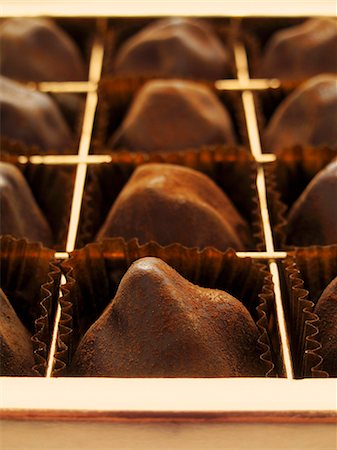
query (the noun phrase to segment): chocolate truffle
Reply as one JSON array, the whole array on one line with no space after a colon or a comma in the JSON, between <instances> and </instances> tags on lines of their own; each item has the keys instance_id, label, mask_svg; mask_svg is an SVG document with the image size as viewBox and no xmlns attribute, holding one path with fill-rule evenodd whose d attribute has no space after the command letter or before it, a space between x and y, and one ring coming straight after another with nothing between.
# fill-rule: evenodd
<instances>
[{"instance_id":1,"label":"chocolate truffle","mask_svg":"<svg viewBox=\"0 0 337 450\"><path fill-rule=\"evenodd\" d=\"M320 333L320 341L322 348L320 353L323 358L323 362L322 369L328 372L331 377L337 377L337 276L330 283L324 291L318 301L315 308L315 312L320 319L319 327Z\"/></svg>"},{"instance_id":2,"label":"chocolate truffle","mask_svg":"<svg viewBox=\"0 0 337 450\"><path fill-rule=\"evenodd\" d=\"M224 192L207 176L197 171L184 167L167 164L146 164L138 167L134 172L114 203L106 220L97 237L98 240L107 237L124 237L126 240L137 237L142 244L153 240L162 245L167 245L177 242L189 247L202 247L211 246L221 250L225 250L231 247L237 250L243 250L251 245L251 239L248 226Z\"/></svg>"},{"instance_id":3,"label":"chocolate truffle","mask_svg":"<svg viewBox=\"0 0 337 450\"><path fill-rule=\"evenodd\" d=\"M40 241L47 245L51 245L52 241L52 234L49 226L41 211L35 201L31 191L25 179L20 171L14 165L6 163L0 163L0 199L1 211L0 220L1 228L0 230L2 235L9 234L18 238L26 238L32 241Z\"/></svg>"},{"instance_id":4,"label":"chocolate truffle","mask_svg":"<svg viewBox=\"0 0 337 450\"><path fill-rule=\"evenodd\" d=\"M316 175L292 207L288 216L288 221L287 234L289 243L300 246L337 244L337 210L336 206L337 188L337 159Z\"/></svg>"},{"instance_id":5,"label":"chocolate truffle","mask_svg":"<svg viewBox=\"0 0 337 450\"><path fill-rule=\"evenodd\" d=\"M117 75L132 77L136 76L145 77L153 76L162 77L185 77L197 79L213 80L225 78L230 74L230 56L216 35L205 22L193 19L183 18L171 18L156 21L145 28L127 40L117 53L114 70Z\"/></svg>"},{"instance_id":6,"label":"chocolate truffle","mask_svg":"<svg viewBox=\"0 0 337 450\"><path fill-rule=\"evenodd\" d=\"M30 90L18 83L4 77L0 77L0 110L1 136L19 141L29 146L37 146L40 150L45 151L50 150L56 153L64 153L64 151L71 147L72 138L70 130L53 100L46 94Z\"/></svg>"},{"instance_id":7,"label":"chocolate truffle","mask_svg":"<svg viewBox=\"0 0 337 450\"><path fill-rule=\"evenodd\" d=\"M113 148L125 148L130 151L153 152L161 152L191 149L206 145L227 144L231 145L236 142L230 117L227 111L213 92L207 87L194 82L175 80L154 80L146 83L139 91L132 103L121 125L112 138L111 144Z\"/></svg>"},{"instance_id":8,"label":"chocolate truffle","mask_svg":"<svg viewBox=\"0 0 337 450\"><path fill-rule=\"evenodd\" d=\"M257 327L249 313L240 301L224 291L199 287L186 280L159 258L147 257L134 262L123 277L115 297L98 320L92 325L83 338L75 354L69 371L71 375L126 377L219 377L242 376L261 376L265 375L260 357L260 351L258 342L259 334Z\"/></svg>"},{"instance_id":9,"label":"chocolate truffle","mask_svg":"<svg viewBox=\"0 0 337 450\"><path fill-rule=\"evenodd\" d=\"M311 79L304 83L287 97L279 106L274 113L266 129L264 138L265 150L279 153L282 149L292 147L299 144L305 146L316 147L325 145L333 147L337 146L337 129L336 125L337 109L337 76L333 75L322 75Z\"/></svg>"},{"instance_id":10,"label":"chocolate truffle","mask_svg":"<svg viewBox=\"0 0 337 450\"><path fill-rule=\"evenodd\" d=\"M33 356L33 348L30 334L21 322L4 292L0 288L0 374L2 376L29 376L33 374L34 357Z\"/></svg>"},{"instance_id":11,"label":"chocolate truffle","mask_svg":"<svg viewBox=\"0 0 337 450\"><path fill-rule=\"evenodd\" d=\"M8 77L20 80L29 81L73 81L85 79L85 68L79 51L75 44L69 36L51 20L39 18L13 18L2 22L0 26L0 61L1 73Z\"/></svg>"},{"instance_id":12,"label":"chocolate truffle","mask_svg":"<svg viewBox=\"0 0 337 450\"><path fill-rule=\"evenodd\" d=\"M321 73L337 73L337 62L336 58L337 50L337 25L335 19L324 18L319 19L310 19L299 25L286 29L281 30L275 33L267 44L262 61L262 67L261 72L262 76L269 78L275 77L284 80L297 80L301 81Z\"/></svg>"}]
</instances>

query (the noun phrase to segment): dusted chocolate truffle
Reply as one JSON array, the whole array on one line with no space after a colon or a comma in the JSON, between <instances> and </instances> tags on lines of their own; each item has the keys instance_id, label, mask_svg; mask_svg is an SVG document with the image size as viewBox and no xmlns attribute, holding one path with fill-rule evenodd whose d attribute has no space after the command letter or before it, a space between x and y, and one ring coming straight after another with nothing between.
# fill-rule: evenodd
<instances>
[{"instance_id":1,"label":"dusted chocolate truffle","mask_svg":"<svg viewBox=\"0 0 337 450\"><path fill-rule=\"evenodd\" d=\"M70 130L53 100L46 94L30 90L19 84L4 77L0 77L0 111L1 135L8 138L19 141L29 146L36 146L43 150L53 150L57 153L62 153L71 146L72 138Z\"/></svg>"},{"instance_id":2,"label":"dusted chocolate truffle","mask_svg":"<svg viewBox=\"0 0 337 450\"><path fill-rule=\"evenodd\" d=\"M211 80L222 79L230 74L230 56L214 32L208 27L206 23L198 20L185 18L169 18L154 22L127 40L120 49L116 57L114 70L116 74L124 76L137 76L146 77L150 76L165 77L185 77Z\"/></svg>"},{"instance_id":3,"label":"dusted chocolate truffle","mask_svg":"<svg viewBox=\"0 0 337 450\"><path fill-rule=\"evenodd\" d=\"M337 276L330 283L324 291L318 301L315 308L315 313L319 316L320 320L319 326L320 332L320 341L322 348L320 353L323 358L323 362L322 369L328 372L331 377L337 377Z\"/></svg>"},{"instance_id":4,"label":"dusted chocolate truffle","mask_svg":"<svg viewBox=\"0 0 337 450\"><path fill-rule=\"evenodd\" d=\"M98 320L92 325L83 338L75 354L69 371L71 375L126 377L218 377L241 376L261 376L265 375L260 357L260 351L258 342L259 334L257 327L249 313L240 301L223 291L196 286L185 279L159 258L147 257L133 263L122 279L115 297Z\"/></svg>"},{"instance_id":5,"label":"dusted chocolate truffle","mask_svg":"<svg viewBox=\"0 0 337 450\"><path fill-rule=\"evenodd\" d=\"M337 129L336 125L337 109L337 76L333 75L322 75L309 80L304 83L284 100L276 110L269 123L265 132L265 137L264 142L266 151L271 151L278 153L283 149L298 145L315 147L324 145L333 147L337 147Z\"/></svg>"},{"instance_id":6,"label":"dusted chocolate truffle","mask_svg":"<svg viewBox=\"0 0 337 450\"><path fill-rule=\"evenodd\" d=\"M336 206L337 188L337 159L316 175L292 207L288 216L288 223L287 234L289 243L300 246L337 244L337 210Z\"/></svg>"},{"instance_id":7,"label":"dusted chocolate truffle","mask_svg":"<svg viewBox=\"0 0 337 450\"><path fill-rule=\"evenodd\" d=\"M306 21L302 24L286 29L281 30L275 33L267 44L262 61L262 67L261 72L262 76L269 78L274 77L284 80L303 80L322 73L337 73L337 62L336 58L337 50L337 24L334 19L324 18L319 19L311 19Z\"/></svg>"},{"instance_id":8,"label":"dusted chocolate truffle","mask_svg":"<svg viewBox=\"0 0 337 450\"><path fill-rule=\"evenodd\" d=\"M39 18L15 18L4 21L0 26L0 65L2 74L15 79L29 81L73 81L85 79L85 68L79 51L75 44L69 36L51 20Z\"/></svg>"},{"instance_id":9,"label":"dusted chocolate truffle","mask_svg":"<svg viewBox=\"0 0 337 450\"><path fill-rule=\"evenodd\" d=\"M29 376L33 374L34 357L33 356L33 348L30 334L21 322L4 292L0 288L0 374L2 376Z\"/></svg>"},{"instance_id":10,"label":"dusted chocolate truffle","mask_svg":"<svg viewBox=\"0 0 337 450\"><path fill-rule=\"evenodd\" d=\"M251 246L251 238L247 224L242 218L224 192L207 176L197 171L184 167L167 164L146 164L138 167L133 174L113 205L107 218L96 239L108 237L124 237L126 240L137 237L142 244L153 240L162 245L166 245L177 242L189 247L201 247L212 246L223 251L231 247L239 251Z\"/></svg>"},{"instance_id":11,"label":"dusted chocolate truffle","mask_svg":"<svg viewBox=\"0 0 337 450\"><path fill-rule=\"evenodd\" d=\"M222 144L235 144L235 138L230 117L227 111L213 92L205 86L194 82L173 80L156 80L148 82L140 89L120 127L112 138L111 144L113 148L125 148L131 151L153 152L183 150L190 148L197 148L203 145Z\"/></svg>"},{"instance_id":12,"label":"dusted chocolate truffle","mask_svg":"<svg viewBox=\"0 0 337 450\"><path fill-rule=\"evenodd\" d=\"M52 241L52 234L49 226L41 211L35 201L31 191L25 179L19 169L11 164L5 163L0 163L0 197L1 213L0 218L1 228L0 230L2 235L9 234L18 238L26 238L32 241L40 241L47 245L51 245Z\"/></svg>"}]
</instances>

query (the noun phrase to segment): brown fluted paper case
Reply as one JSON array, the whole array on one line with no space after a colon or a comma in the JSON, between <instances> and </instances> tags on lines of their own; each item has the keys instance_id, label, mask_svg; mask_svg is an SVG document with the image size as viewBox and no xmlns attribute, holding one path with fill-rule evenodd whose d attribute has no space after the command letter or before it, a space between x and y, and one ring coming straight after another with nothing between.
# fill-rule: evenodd
<instances>
[{"instance_id":1,"label":"brown fluted paper case","mask_svg":"<svg viewBox=\"0 0 337 450\"><path fill-rule=\"evenodd\" d=\"M54 257L54 251L43 247L38 243L29 242L23 239L18 240L8 236L1 236L0 241L1 275L1 287L5 293L19 318L32 336L35 364L32 372L41 376L45 375L51 343L58 297L61 272Z\"/></svg>"},{"instance_id":2,"label":"brown fluted paper case","mask_svg":"<svg viewBox=\"0 0 337 450\"><path fill-rule=\"evenodd\" d=\"M158 155L148 154L132 154L125 152L111 154L112 162L89 168L87 185L85 190L77 243L77 248L93 241L109 212L118 195L125 185L135 169L139 166L146 163L165 163L181 165L202 172L212 179L227 195L242 216L248 223L253 240L252 245L252 250L265 248L260 210L258 206L257 193L255 181L256 177L256 164L251 155L243 149L229 148L225 152L222 147L206 148L201 151L192 151Z\"/></svg>"},{"instance_id":3,"label":"brown fluted paper case","mask_svg":"<svg viewBox=\"0 0 337 450\"><path fill-rule=\"evenodd\" d=\"M131 264L138 259L147 256L158 257L175 269L178 273L193 283L205 287L225 290L242 301L252 316L258 327L259 335L260 358L263 362L267 377L282 373L276 322L271 276L264 265L255 263L249 258L238 258L232 250L222 253L210 248L200 251L175 244L163 248L155 242L140 246L136 239L126 242L121 239L109 239L96 244L90 244L80 250L73 251L70 259L61 264L68 283L62 287L63 293L61 300L61 317L54 375L67 375L67 368L82 337L113 299L120 281Z\"/></svg>"},{"instance_id":4,"label":"brown fluted paper case","mask_svg":"<svg viewBox=\"0 0 337 450\"><path fill-rule=\"evenodd\" d=\"M290 249L294 247L287 244L287 215L292 206L300 196L312 179L332 161L337 155L337 149L325 147L315 148L296 146L283 150L277 157L276 162L268 164L265 168L267 188L268 204L271 222L273 228L276 247L279 249Z\"/></svg>"},{"instance_id":5,"label":"brown fluted paper case","mask_svg":"<svg viewBox=\"0 0 337 450\"><path fill-rule=\"evenodd\" d=\"M286 311L287 321L290 332L290 339L296 377L329 377L329 362L324 360L321 355L322 346L320 339L320 333L322 322L315 312L315 306L320 296L329 283L337 276L337 245L323 247L317 246L302 248L297 248L289 254L288 258L283 263L284 275L283 284L286 303Z\"/></svg>"}]
</instances>

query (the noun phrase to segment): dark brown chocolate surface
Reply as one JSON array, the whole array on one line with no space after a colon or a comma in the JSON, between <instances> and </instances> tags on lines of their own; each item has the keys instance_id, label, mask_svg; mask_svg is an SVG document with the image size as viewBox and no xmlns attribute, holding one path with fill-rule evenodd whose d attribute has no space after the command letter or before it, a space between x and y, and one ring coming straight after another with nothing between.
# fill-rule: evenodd
<instances>
[{"instance_id":1,"label":"dark brown chocolate surface","mask_svg":"<svg viewBox=\"0 0 337 450\"><path fill-rule=\"evenodd\" d=\"M304 83L289 95L286 98L277 108L269 122L264 133L264 151L269 152L274 152L278 154L284 149L297 145L316 147L324 145L330 146L333 148L337 147L337 130L336 126L337 108L337 75L321 75L311 79Z\"/></svg>"},{"instance_id":2,"label":"dark brown chocolate surface","mask_svg":"<svg viewBox=\"0 0 337 450\"><path fill-rule=\"evenodd\" d=\"M33 375L33 368L34 362L33 351L33 347L30 334L19 319L16 313L2 289L0 289L0 376L29 376Z\"/></svg>"},{"instance_id":3,"label":"dark brown chocolate surface","mask_svg":"<svg viewBox=\"0 0 337 450\"><path fill-rule=\"evenodd\" d=\"M18 168L11 164L0 162L0 195L1 213L0 217L1 221L0 232L1 235L9 234L18 238L26 238L32 241L41 241L47 246L52 244L52 233L50 227L36 202L28 185L24 177Z\"/></svg>"},{"instance_id":4,"label":"dark brown chocolate surface","mask_svg":"<svg viewBox=\"0 0 337 450\"><path fill-rule=\"evenodd\" d=\"M81 341L70 369L70 374L90 376L141 377L207 377L230 376L264 376L263 366L259 358L258 329L249 313L240 301L223 291L202 288L187 281L159 258L143 258L132 265L124 276L114 299L101 316L92 326Z\"/></svg>"},{"instance_id":5,"label":"dark brown chocolate surface","mask_svg":"<svg viewBox=\"0 0 337 450\"><path fill-rule=\"evenodd\" d=\"M318 316L320 320L319 325L320 335L320 342L322 346L320 353L323 358L322 369L326 371L331 377L337 377L337 276L325 289L318 301L315 308L315 312Z\"/></svg>"},{"instance_id":6,"label":"dark brown chocolate surface","mask_svg":"<svg viewBox=\"0 0 337 450\"><path fill-rule=\"evenodd\" d=\"M52 151L57 154L63 153L72 146L72 134L58 107L51 97L44 93L31 90L5 77L0 77L0 106L1 136L17 141L21 142L28 146L34 146L43 151Z\"/></svg>"},{"instance_id":7,"label":"dark brown chocolate surface","mask_svg":"<svg viewBox=\"0 0 337 450\"><path fill-rule=\"evenodd\" d=\"M319 19L310 19L298 25L275 32L269 41L265 49L260 73L263 77L272 78L278 78L284 80L303 80L322 73L337 73L337 63L335 55L337 54L337 24L334 19L324 18Z\"/></svg>"},{"instance_id":8,"label":"dark brown chocolate surface","mask_svg":"<svg viewBox=\"0 0 337 450\"><path fill-rule=\"evenodd\" d=\"M123 237L128 240L136 236L142 244L153 240L165 245L177 242L190 247L201 247L212 246L221 250L225 250L230 247L240 250L251 245L251 238L248 227L224 192L209 178L200 172L184 167L167 164L147 164L138 167L116 200L103 226L98 234L97 239L108 237Z\"/></svg>"},{"instance_id":9,"label":"dark brown chocolate surface","mask_svg":"<svg viewBox=\"0 0 337 450\"><path fill-rule=\"evenodd\" d=\"M234 144L236 140L229 114L214 93L208 87L194 82L179 80L153 80L146 83L139 91L121 125L111 139L110 145L114 148L124 148L130 151L149 152L184 150L191 148L198 148L203 145L222 144Z\"/></svg>"},{"instance_id":10,"label":"dark brown chocolate surface","mask_svg":"<svg viewBox=\"0 0 337 450\"><path fill-rule=\"evenodd\" d=\"M6 76L19 80L34 81L73 81L85 79L85 66L78 48L69 36L51 20L40 18L16 18L5 20L0 26L0 59L1 73Z\"/></svg>"},{"instance_id":11,"label":"dark brown chocolate surface","mask_svg":"<svg viewBox=\"0 0 337 450\"><path fill-rule=\"evenodd\" d=\"M337 184L337 159L329 164L326 168L318 173L313 179L292 207L288 215L287 237L288 243L301 246L316 245L327 245L337 243L337 210L336 206Z\"/></svg>"},{"instance_id":12,"label":"dark brown chocolate surface","mask_svg":"<svg viewBox=\"0 0 337 450\"><path fill-rule=\"evenodd\" d=\"M224 78L230 74L230 56L216 35L206 23L200 20L177 17L159 20L150 24L130 38L122 45L117 54L114 66L114 71L116 75L131 77L139 76L144 77L152 76L163 77L185 77L197 79L214 80Z\"/></svg>"}]
</instances>

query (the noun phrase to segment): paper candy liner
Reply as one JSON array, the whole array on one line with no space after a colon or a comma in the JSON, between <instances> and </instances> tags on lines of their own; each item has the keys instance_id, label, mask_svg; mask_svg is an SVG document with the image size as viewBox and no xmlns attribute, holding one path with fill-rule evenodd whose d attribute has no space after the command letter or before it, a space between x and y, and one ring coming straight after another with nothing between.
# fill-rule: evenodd
<instances>
[{"instance_id":1,"label":"paper candy liner","mask_svg":"<svg viewBox=\"0 0 337 450\"><path fill-rule=\"evenodd\" d=\"M317 246L298 248L290 253L288 257L283 263L283 283L286 302L286 310L288 329L290 333L290 337L295 373L296 377L329 377L327 362L321 357L320 329L321 323L319 317L314 313L315 306L320 296L329 283L337 276L337 245L331 246Z\"/></svg>"},{"instance_id":2,"label":"paper candy liner","mask_svg":"<svg viewBox=\"0 0 337 450\"><path fill-rule=\"evenodd\" d=\"M11 154L3 155L2 161L14 164L23 173L37 203L45 217L52 231L54 240L54 248L61 251L65 246L67 237L73 190L75 179L76 167L67 165L40 165L28 163L26 164L20 164L19 159Z\"/></svg>"},{"instance_id":3,"label":"paper candy liner","mask_svg":"<svg viewBox=\"0 0 337 450\"><path fill-rule=\"evenodd\" d=\"M147 256L159 257L175 269L184 277L193 283L205 287L225 290L237 298L241 299L257 324L260 333L259 342L261 349L261 360L264 361L266 376L273 376L280 367L278 359L279 352L275 313L273 288L271 276L264 265L255 263L249 258L239 259L232 250L222 253L208 247L201 252L196 249L189 249L178 244L162 247L153 242L140 246L135 238L127 243L122 239L108 239L96 244L90 244L80 250L73 251L70 258L62 264L67 281L62 290L58 345L55 356L56 361L53 376L67 375L67 368L81 339L87 330L98 318L114 296L120 281L129 267L135 260ZM271 347L270 342L274 344L275 348Z\"/></svg>"},{"instance_id":4,"label":"paper candy liner","mask_svg":"<svg viewBox=\"0 0 337 450\"><path fill-rule=\"evenodd\" d=\"M113 20L107 34L107 38L105 44L105 57L103 63L102 77L116 80L117 79L125 79L126 77L114 74L114 61L119 50L131 36L133 36L139 32L151 23L162 19L159 18L155 19L143 18L133 18L121 19L122 18ZM219 19L201 19L200 20L208 25L217 36L225 49L229 52L230 59L229 62L230 67L229 71L229 75L223 78L235 78L236 74L235 61L233 49L233 31L229 21L223 18ZM140 77L135 76L134 79L142 80L146 81ZM160 77L154 75L153 78L164 78Z\"/></svg>"},{"instance_id":5,"label":"paper candy liner","mask_svg":"<svg viewBox=\"0 0 337 450\"><path fill-rule=\"evenodd\" d=\"M0 241L1 275L1 287L4 291L20 319L32 336L35 364L33 368L36 375L45 376L48 358L53 332L61 272L54 257L54 251L43 247L38 243L32 243L23 239L17 240L9 236L1 236Z\"/></svg>"},{"instance_id":6,"label":"paper candy liner","mask_svg":"<svg viewBox=\"0 0 337 450\"><path fill-rule=\"evenodd\" d=\"M325 147L315 148L297 146L286 149L279 154L275 166L277 184L281 194L281 200L286 204L288 208L294 203L315 175L331 162L337 155L337 149Z\"/></svg>"},{"instance_id":7,"label":"paper candy liner","mask_svg":"<svg viewBox=\"0 0 337 450\"><path fill-rule=\"evenodd\" d=\"M93 135L92 152L98 154L122 151L119 149L112 149L108 143L111 138L115 133L125 117L133 99L139 90L147 80L138 78L133 79L129 78L104 79L100 84L99 95L99 101ZM227 110L231 118L234 132L240 145L249 148L249 144L244 112L240 93L236 91L219 91L214 88L214 83L208 82L199 82L212 90ZM129 151L126 147L124 150Z\"/></svg>"},{"instance_id":8,"label":"paper candy liner","mask_svg":"<svg viewBox=\"0 0 337 450\"><path fill-rule=\"evenodd\" d=\"M325 168L337 155L337 149L332 149L327 147L315 148L296 146L291 148L286 149L279 154L275 163L267 164L265 166L267 189L269 200L269 209L274 236L276 245L278 249L282 248L289 249L287 245L287 222L286 217L291 207L300 196L307 186L317 173Z\"/></svg>"},{"instance_id":9,"label":"paper candy liner","mask_svg":"<svg viewBox=\"0 0 337 450\"><path fill-rule=\"evenodd\" d=\"M111 154L112 162L93 166L88 170L88 179L85 191L79 226L79 230L76 249L94 240L118 195L125 185L135 169L145 163L155 162L175 164L191 168L202 172L208 176L226 193L242 216L248 223L253 239L251 251L257 249L261 251L265 248L263 229L256 188L256 164L251 155L244 149L216 147L212 148L205 148L200 151L191 151L176 153L149 154L119 153Z\"/></svg>"}]
</instances>

